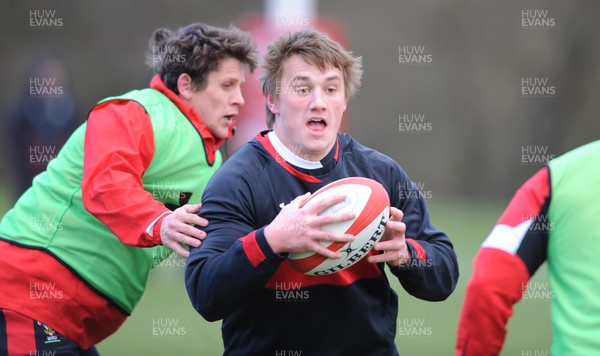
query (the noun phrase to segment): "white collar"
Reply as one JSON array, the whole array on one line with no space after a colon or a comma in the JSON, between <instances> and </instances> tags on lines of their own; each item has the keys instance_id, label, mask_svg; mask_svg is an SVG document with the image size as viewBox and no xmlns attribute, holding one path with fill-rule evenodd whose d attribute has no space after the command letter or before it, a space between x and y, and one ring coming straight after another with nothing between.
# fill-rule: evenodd
<instances>
[{"instance_id":1,"label":"white collar","mask_svg":"<svg viewBox=\"0 0 600 356\"><path fill-rule=\"evenodd\" d=\"M286 147L277 136L274 131L270 131L267 135L273 146L277 152L284 160L293 165L305 169L318 169L323 167L320 161L309 161L299 157Z\"/></svg>"}]
</instances>

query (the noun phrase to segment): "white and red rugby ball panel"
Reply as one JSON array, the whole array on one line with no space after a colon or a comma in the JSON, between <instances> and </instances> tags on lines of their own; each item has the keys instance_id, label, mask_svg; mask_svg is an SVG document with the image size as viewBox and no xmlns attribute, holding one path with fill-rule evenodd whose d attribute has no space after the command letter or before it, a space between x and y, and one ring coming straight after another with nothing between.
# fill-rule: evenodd
<instances>
[{"instance_id":1,"label":"white and red rugby ball panel","mask_svg":"<svg viewBox=\"0 0 600 356\"><path fill-rule=\"evenodd\" d=\"M327 185L316 191L306 202L323 199L329 196L341 193L347 196L345 200L323 210L319 215L351 211L355 212L355 219L323 226L323 230L339 233L345 233L355 235L355 240L348 243L330 242L320 242L331 251L339 251L343 256L339 259L329 259L312 251L296 254L289 254L288 261L293 268L307 275L325 275L335 273L351 266L367 255L374 245L383 235L385 224L389 218L389 211L390 201L386 190L381 184L371 179L360 177L351 177L338 180Z\"/></svg>"}]
</instances>

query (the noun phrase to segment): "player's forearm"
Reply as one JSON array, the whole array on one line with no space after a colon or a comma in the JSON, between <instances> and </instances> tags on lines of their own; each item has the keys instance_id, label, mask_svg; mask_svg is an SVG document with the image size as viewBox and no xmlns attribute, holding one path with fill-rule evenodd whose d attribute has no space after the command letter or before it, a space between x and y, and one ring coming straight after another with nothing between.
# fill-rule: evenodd
<instances>
[{"instance_id":1,"label":"player's forearm","mask_svg":"<svg viewBox=\"0 0 600 356\"><path fill-rule=\"evenodd\" d=\"M249 301L257 290L263 287L285 258L273 253L260 230L251 233L243 238L237 240L228 248L222 248L228 243L215 240L223 238L217 237L209 237L201 248L192 250L186 266L185 278L187 291L193 306L207 321L214 321L222 319L235 310Z\"/></svg>"},{"instance_id":2,"label":"player's forearm","mask_svg":"<svg viewBox=\"0 0 600 356\"><path fill-rule=\"evenodd\" d=\"M408 293L420 299L432 301L441 301L447 299L455 289L459 275L457 259L449 240L445 238L448 241L436 241L434 244L426 241L407 239L412 257L406 264L391 269L394 274Z\"/></svg>"},{"instance_id":3,"label":"player's forearm","mask_svg":"<svg viewBox=\"0 0 600 356\"><path fill-rule=\"evenodd\" d=\"M98 180L91 178L89 183L82 186L83 203L86 210L103 223L125 244L142 247L150 247L160 244L160 236L151 236L148 232L152 233L151 224L165 213L169 211L163 204L153 199L150 194L140 187L128 185L125 181L122 185L118 181L102 183ZM123 176L123 180L128 179Z\"/></svg>"},{"instance_id":4,"label":"player's forearm","mask_svg":"<svg viewBox=\"0 0 600 356\"><path fill-rule=\"evenodd\" d=\"M529 277L526 267L519 257L494 248L483 248L475 258L473 275L467 286L465 299L459 322L456 355L497 355L501 350L506 334L506 325L513 312L513 305L520 300Z\"/></svg>"},{"instance_id":5,"label":"player's forearm","mask_svg":"<svg viewBox=\"0 0 600 356\"><path fill-rule=\"evenodd\" d=\"M417 298L430 301L441 301L447 299L455 289L459 275L458 262L451 241L445 233L430 223L429 212L424 196L420 194L416 185L410 181L410 184L401 184L407 190L400 193L400 199L397 203L399 207L404 213L403 221L406 225L406 240L411 252L411 260L402 266L392 269L393 274L397 277L406 291Z\"/></svg>"}]
</instances>

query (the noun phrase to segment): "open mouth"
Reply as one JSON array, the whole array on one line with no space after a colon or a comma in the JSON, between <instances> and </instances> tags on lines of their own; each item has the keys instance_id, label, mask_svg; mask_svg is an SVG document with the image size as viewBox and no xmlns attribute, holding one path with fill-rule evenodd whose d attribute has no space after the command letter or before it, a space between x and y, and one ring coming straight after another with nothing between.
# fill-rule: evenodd
<instances>
[{"instance_id":1,"label":"open mouth","mask_svg":"<svg viewBox=\"0 0 600 356\"><path fill-rule=\"evenodd\" d=\"M312 131L321 131L325 129L327 125L324 119L318 118L312 118L307 122L307 127Z\"/></svg>"},{"instance_id":2,"label":"open mouth","mask_svg":"<svg viewBox=\"0 0 600 356\"><path fill-rule=\"evenodd\" d=\"M234 121L236 116L238 115L236 114L232 114L228 115L225 115L224 117L226 120L228 124L230 124Z\"/></svg>"}]
</instances>

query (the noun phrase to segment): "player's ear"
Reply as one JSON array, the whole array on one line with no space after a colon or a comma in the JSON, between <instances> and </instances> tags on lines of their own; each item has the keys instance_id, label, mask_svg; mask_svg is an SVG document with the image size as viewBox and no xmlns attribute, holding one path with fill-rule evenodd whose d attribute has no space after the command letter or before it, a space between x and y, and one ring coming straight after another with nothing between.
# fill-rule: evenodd
<instances>
[{"instance_id":1,"label":"player's ear","mask_svg":"<svg viewBox=\"0 0 600 356\"><path fill-rule=\"evenodd\" d=\"M268 94L266 100L267 98L267 105L269 109L273 114L277 115L281 112L279 112L279 108L276 99L270 94Z\"/></svg>"},{"instance_id":2,"label":"player's ear","mask_svg":"<svg viewBox=\"0 0 600 356\"><path fill-rule=\"evenodd\" d=\"M193 87L193 81L189 74L185 73L180 74L180 75L177 80L177 87L179 94L179 96L183 99L187 101L191 100L193 92L194 92Z\"/></svg>"}]
</instances>

